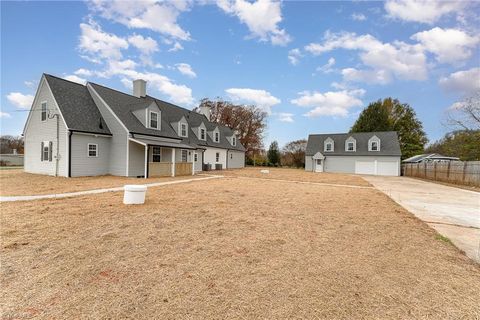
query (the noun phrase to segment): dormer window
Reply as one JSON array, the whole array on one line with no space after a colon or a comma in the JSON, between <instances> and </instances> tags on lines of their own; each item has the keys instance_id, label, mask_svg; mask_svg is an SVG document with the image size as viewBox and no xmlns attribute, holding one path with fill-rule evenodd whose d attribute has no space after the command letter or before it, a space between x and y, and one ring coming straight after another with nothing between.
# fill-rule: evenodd
<instances>
[{"instance_id":1,"label":"dormer window","mask_svg":"<svg viewBox=\"0 0 480 320\"><path fill-rule=\"evenodd\" d=\"M155 129L159 129L158 113L153 111L150 111L149 114L149 127Z\"/></svg>"},{"instance_id":2,"label":"dormer window","mask_svg":"<svg viewBox=\"0 0 480 320\"><path fill-rule=\"evenodd\" d=\"M206 140L206 130L204 128L200 128L200 140Z\"/></svg>"},{"instance_id":3,"label":"dormer window","mask_svg":"<svg viewBox=\"0 0 480 320\"><path fill-rule=\"evenodd\" d=\"M324 142L324 151L327 152L333 152L334 150L334 143L332 139L331 138L327 138Z\"/></svg>"},{"instance_id":4,"label":"dormer window","mask_svg":"<svg viewBox=\"0 0 480 320\"><path fill-rule=\"evenodd\" d=\"M179 133L180 131L180 136L185 137L189 136L188 135L187 133L188 127L186 123L180 123L180 128Z\"/></svg>"},{"instance_id":5,"label":"dormer window","mask_svg":"<svg viewBox=\"0 0 480 320\"><path fill-rule=\"evenodd\" d=\"M351 137L347 139L345 143L345 151L352 152L356 151L356 140L352 137Z\"/></svg>"},{"instance_id":6,"label":"dormer window","mask_svg":"<svg viewBox=\"0 0 480 320\"><path fill-rule=\"evenodd\" d=\"M373 137L369 139L368 146L369 151L380 151L380 140L377 136L373 136Z\"/></svg>"},{"instance_id":7,"label":"dormer window","mask_svg":"<svg viewBox=\"0 0 480 320\"><path fill-rule=\"evenodd\" d=\"M220 138L219 132L215 132L214 135L214 140L217 144L219 142Z\"/></svg>"},{"instance_id":8,"label":"dormer window","mask_svg":"<svg viewBox=\"0 0 480 320\"><path fill-rule=\"evenodd\" d=\"M234 135L232 138L232 145L235 146L236 146L236 138Z\"/></svg>"}]
</instances>

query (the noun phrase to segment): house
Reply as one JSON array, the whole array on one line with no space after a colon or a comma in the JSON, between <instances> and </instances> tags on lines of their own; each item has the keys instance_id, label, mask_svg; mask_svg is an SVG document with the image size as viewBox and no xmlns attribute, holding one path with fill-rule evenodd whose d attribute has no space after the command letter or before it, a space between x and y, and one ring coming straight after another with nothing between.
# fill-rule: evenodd
<instances>
[{"instance_id":1,"label":"house","mask_svg":"<svg viewBox=\"0 0 480 320\"><path fill-rule=\"evenodd\" d=\"M141 177L190 175L208 168L214 169L239 168L244 167L245 157L245 150L234 131L227 127L210 121L210 110L206 108L197 113L149 96L146 92L146 82L142 80L133 80L133 94L128 94L90 82L85 85L72 82L47 74L43 74L24 128L25 154L24 168L26 172L70 177L102 175L109 174L118 176Z\"/></svg>"},{"instance_id":2,"label":"house","mask_svg":"<svg viewBox=\"0 0 480 320\"><path fill-rule=\"evenodd\" d=\"M445 162L456 161L460 161L459 157L454 157L444 156L440 154L434 153L430 154L422 154L411 157L406 159L401 162L406 163L415 163L434 162Z\"/></svg>"},{"instance_id":3,"label":"house","mask_svg":"<svg viewBox=\"0 0 480 320\"><path fill-rule=\"evenodd\" d=\"M320 134L313 134L309 135L306 149L305 162L305 170L315 172L327 172L348 173L395 176L400 176L400 171L401 153L397 133L395 132L364 132L360 133Z\"/></svg>"}]
</instances>

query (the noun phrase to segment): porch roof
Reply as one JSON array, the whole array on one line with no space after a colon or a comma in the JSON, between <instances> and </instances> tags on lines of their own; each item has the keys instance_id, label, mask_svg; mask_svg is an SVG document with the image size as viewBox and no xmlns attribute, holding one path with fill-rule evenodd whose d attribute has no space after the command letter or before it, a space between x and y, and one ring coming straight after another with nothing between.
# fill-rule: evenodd
<instances>
[{"instance_id":1,"label":"porch roof","mask_svg":"<svg viewBox=\"0 0 480 320\"><path fill-rule=\"evenodd\" d=\"M152 139L138 138L129 138L130 141L138 143L145 146L149 145L150 146L156 146L173 148L184 149L197 149L196 147L180 143L170 142L160 141Z\"/></svg>"}]
</instances>

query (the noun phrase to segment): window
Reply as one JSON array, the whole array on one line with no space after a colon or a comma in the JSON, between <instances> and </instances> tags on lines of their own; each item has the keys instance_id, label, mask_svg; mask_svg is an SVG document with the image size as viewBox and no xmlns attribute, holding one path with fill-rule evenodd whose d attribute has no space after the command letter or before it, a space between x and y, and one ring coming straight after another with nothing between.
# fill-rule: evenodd
<instances>
[{"instance_id":1,"label":"window","mask_svg":"<svg viewBox=\"0 0 480 320\"><path fill-rule=\"evenodd\" d=\"M181 161L183 162L187 162L188 156L187 150L181 150Z\"/></svg>"},{"instance_id":2,"label":"window","mask_svg":"<svg viewBox=\"0 0 480 320\"><path fill-rule=\"evenodd\" d=\"M369 139L368 143L368 147L369 151L380 151L380 140L377 136L373 136Z\"/></svg>"},{"instance_id":3,"label":"window","mask_svg":"<svg viewBox=\"0 0 480 320\"><path fill-rule=\"evenodd\" d=\"M356 150L356 141L353 137L349 137L345 142L345 151L351 152L355 152Z\"/></svg>"},{"instance_id":4,"label":"window","mask_svg":"<svg viewBox=\"0 0 480 320\"><path fill-rule=\"evenodd\" d=\"M232 138L232 145L235 146L236 146L236 138L234 135Z\"/></svg>"},{"instance_id":5,"label":"window","mask_svg":"<svg viewBox=\"0 0 480 320\"><path fill-rule=\"evenodd\" d=\"M230 159L233 159L233 154L231 152L230 157Z\"/></svg>"},{"instance_id":6,"label":"window","mask_svg":"<svg viewBox=\"0 0 480 320\"><path fill-rule=\"evenodd\" d=\"M52 142L50 141L45 141L41 143L41 161L52 161Z\"/></svg>"},{"instance_id":7,"label":"window","mask_svg":"<svg viewBox=\"0 0 480 320\"><path fill-rule=\"evenodd\" d=\"M187 124L185 123L181 123L180 126L180 136L185 137L187 137Z\"/></svg>"},{"instance_id":8,"label":"window","mask_svg":"<svg viewBox=\"0 0 480 320\"><path fill-rule=\"evenodd\" d=\"M215 143L216 141L218 144L219 140L219 132L215 132L215 137L214 135L215 139Z\"/></svg>"},{"instance_id":9,"label":"window","mask_svg":"<svg viewBox=\"0 0 480 320\"><path fill-rule=\"evenodd\" d=\"M47 119L47 102L42 102L41 105L41 121L46 121Z\"/></svg>"},{"instance_id":10,"label":"window","mask_svg":"<svg viewBox=\"0 0 480 320\"><path fill-rule=\"evenodd\" d=\"M354 142L347 142L347 151L354 151Z\"/></svg>"},{"instance_id":11,"label":"window","mask_svg":"<svg viewBox=\"0 0 480 320\"><path fill-rule=\"evenodd\" d=\"M200 138L201 140L205 140L205 130L204 128L200 128Z\"/></svg>"},{"instance_id":12,"label":"window","mask_svg":"<svg viewBox=\"0 0 480 320\"><path fill-rule=\"evenodd\" d=\"M325 147L325 151L332 151L332 143L328 142L330 143L326 143Z\"/></svg>"},{"instance_id":13,"label":"window","mask_svg":"<svg viewBox=\"0 0 480 320\"><path fill-rule=\"evenodd\" d=\"M220 158L220 153L217 152L216 155L216 162L219 162Z\"/></svg>"},{"instance_id":14,"label":"window","mask_svg":"<svg viewBox=\"0 0 480 320\"><path fill-rule=\"evenodd\" d=\"M197 162L198 160L198 154L196 153L194 153L194 161Z\"/></svg>"},{"instance_id":15,"label":"window","mask_svg":"<svg viewBox=\"0 0 480 320\"><path fill-rule=\"evenodd\" d=\"M149 124L150 128L158 129L158 113L156 112L150 111L149 116L150 114L150 119Z\"/></svg>"},{"instance_id":16,"label":"window","mask_svg":"<svg viewBox=\"0 0 480 320\"><path fill-rule=\"evenodd\" d=\"M96 144L90 144L89 142L88 147L88 157L97 157L98 155L98 145Z\"/></svg>"},{"instance_id":17,"label":"window","mask_svg":"<svg viewBox=\"0 0 480 320\"><path fill-rule=\"evenodd\" d=\"M155 146L152 149L152 161L155 162L161 162L161 147Z\"/></svg>"}]
</instances>

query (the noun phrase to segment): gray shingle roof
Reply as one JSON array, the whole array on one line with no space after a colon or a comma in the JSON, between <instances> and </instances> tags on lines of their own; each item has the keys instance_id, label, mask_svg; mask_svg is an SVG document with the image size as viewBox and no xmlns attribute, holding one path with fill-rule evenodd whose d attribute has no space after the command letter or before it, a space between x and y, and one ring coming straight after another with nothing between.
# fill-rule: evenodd
<instances>
[{"instance_id":1,"label":"gray shingle roof","mask_svg":"<svg viewBox=\"0 0 480 320\"><path fill-rule=\"evenodd\" d=\"M149 135L172 138L181 139L182 143L197 146L201 148L206 146L243 151L246 149L238 142L236 147L232 146L226 138L234 133L230 128L216 123L212 123L203 115L150 96L141 98L99 85L94 83L89 83L94 89L110 107L124 124L130 132ZM133 113L134 110L147 107L154 101L161 111L161 130L157 130L146 128ZM203 141L198 139L192 129L198 126L203 122L209 131L216 126L219 126L221 140L220 143L214 143L207 134L207 141ZM184 116L188 123L189 131L188 138L179 137L171 124L179 121Z\"/></svg>"},{"instance_id":2,"label":"gray shingle roof","mask_svg":"<svg viewBox=\"0 0 480 320\"><path fill-rule=\"evenodd\" d=\"M365 155L396 156L401 156L401 152L397 134L395 131L389 131L387 132L372 132L329 134L313 134L309 135L306 150L306 155L313 155L319 151L326 156L329 155L350 155L354 156ZM380 151L368 151L368 141L372 136L377 136L380 140ZM349 137L353 137L356 141L356 152L351 152L345 151L345 142ZM334 142L334 152L324 152L324 141L330 137Z\"/></svg>"},{"instance_id":3,"label":"gray shingle roof","mask_svg":"<svg viewBox=\"0 0 480 320\"><path fill-rule=\"evenodd\" d=\"M102 117L86 86L47 74L44 74L50 88L59 107L67 126L70 130L96 133L103 134L111 134L109 129Z\"/></svg>"}]
</instances>

